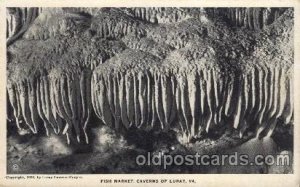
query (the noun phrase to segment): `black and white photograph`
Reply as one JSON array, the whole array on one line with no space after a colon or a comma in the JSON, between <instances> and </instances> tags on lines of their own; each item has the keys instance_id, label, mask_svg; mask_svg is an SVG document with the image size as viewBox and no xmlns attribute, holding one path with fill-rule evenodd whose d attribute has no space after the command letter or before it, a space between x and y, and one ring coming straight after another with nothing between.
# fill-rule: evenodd
<instances>
[{"instance_id":1,"label":"black and white photograph","mask_svg":"<svg viewBox=\"0 0 300 187\"><path fill-rule=\"evenodd\" d=\"M122 7L6 7L6 43L6 174L268 174L294 174L294 96L294 47L294 7Z\"/></svg>"}]
</instances>

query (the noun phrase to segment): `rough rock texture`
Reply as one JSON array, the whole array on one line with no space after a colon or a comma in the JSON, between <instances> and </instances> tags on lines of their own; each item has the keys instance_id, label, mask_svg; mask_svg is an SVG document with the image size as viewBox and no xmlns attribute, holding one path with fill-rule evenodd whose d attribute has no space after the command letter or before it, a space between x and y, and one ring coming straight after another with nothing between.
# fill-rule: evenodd
<instances>
[{"instance_id":1,"label":"rough rock texture","mask_svg":"<svg viewBox=\"0 0 300 187\"><path fill-rule=\"evenodd\" d=\"M232 26L243 27L253 30L258 30L262 29L276 21L279 16L285 11L286 11L286 8L229 8L231 9L223 8L220 8L216 9L209 9L208 11L213 17L217 15L220 15L224 17L226 21L230 23Z\"/></svg>"},{"instance_id":2,"label":"rough rock texture","mask_svg":"<svg viewBox=\"0 0 300 187\"><path fill-rule=\"evenodd\" d=\"M254 133L257 137L271 136L277 124L293 125L293 9L243 8L219 9L190 8L84 8L26 9L9 9L8 18L8 82L7 91L9 98L9 106L13 113L8 112L9 119L15 122L20 132L24 129L28 129L33 133L43 132L48 135L52 132L65 135L68 143L74 141L90 143L87 131L90 117L95 116L104 124L121 131L134 128L150 131L151 130L174 131L181 135L184 142L199 138L212 131L218 131L224 127L236 129L241 137L249 132ZM20 11L26 12L30 16L22 21L18 16ZM232 29L232 25L241 27Z\"/></svg>"},{"instance_id":3,"label":"rough rock texture","mask_svg":"<svg viewBox=\"0 0 300 187\"><path fill-rule=\"evenodd\" d=\"M7 8L7 14L6 12L7 20L7 45L8 45L12 44L15 40L19 39L29 28L32 23L34 22L35 18L39 15L42 10L42 8Z\"/></svg>"}]
</instances>

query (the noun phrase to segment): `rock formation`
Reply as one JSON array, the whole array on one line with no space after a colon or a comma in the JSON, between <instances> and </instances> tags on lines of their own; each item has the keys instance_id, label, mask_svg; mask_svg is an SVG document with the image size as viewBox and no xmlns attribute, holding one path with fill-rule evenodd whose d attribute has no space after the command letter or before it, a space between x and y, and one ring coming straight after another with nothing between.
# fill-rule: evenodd
<instances>
[{"instance_id":1,"label":"rock formation","mask_svg":"<svg viewBox=\"0 0 300 187\"><path fill-rule=\"evenodd\" d=\"M9 101L8 117L14 121L19 129L28 129L33 133L53 133L66 135L68 144L72 141L89 142L88 126L90 117L94 114L102 123L118 130L132 128L137 128L145 130L158 129L165 131L174 130L184 135L186 141L222 127L237 129L242 137L244 133L250 131L259 136L270 136L278 123L293 125L293 9L267 8L122 8L57 8L53 9L15 8L9 10L7 19L8 55L8 81L7 90Z\"/></svg>"}]
</instances>

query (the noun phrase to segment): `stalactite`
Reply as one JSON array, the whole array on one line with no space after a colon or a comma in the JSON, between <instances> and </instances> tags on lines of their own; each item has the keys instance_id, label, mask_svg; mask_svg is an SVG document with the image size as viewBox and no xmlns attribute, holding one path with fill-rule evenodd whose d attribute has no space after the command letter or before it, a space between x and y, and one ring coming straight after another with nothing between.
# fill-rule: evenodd
<instances>
[{"instance_id":1,"label":"stalactite","mask_svg":"<svg viewBox=\"0 0 300 187\"><path fill-rule=\"evenodd\" d=\"M217 14L222 16L223 17L227 18L228 22L235 26L239 27L243 27L247 28L251 30L260 30L274 22L283 12L284 11L276 8L234 8L224 9L224 8L219 10L218 9L215 11L219 12Z\"/></svg>"},{"instance_id":2,"label":"stalactite","mask_svg":"<svg viewBox=\"0 0 300 187\"><path fill-rule=\"evenodd\" d=\"M20 130L22 129L19 123L19 121L22 115L21 114L20 104L19 99L19 95L17 90L16 85L9 81L7 85L8 94L9 100L13 109L13 113L16 123L18 130Z\"/></svg>"},{"instance_id":3,"label":"stalactite","mask_svg":"<svg viewBox=\"0 0 300 187\"><path fill-rule=\"evenodd\" d=\"M7 11L7 44L8 46L15 42L18 39L29 29L29 27L34 21L39 14L39 8L29 8L25 7L27 8L8 8Z\"/></svg>"},{"instance_id":4,"label":"stalactite","mask_svg":"<svg viewBox=\"0 0 300 187\"><path fill-rule=\"evenodd\" d=\"M89 136L87 131L90 117L93 113L103 124L118 130L134 128L146 130L180 131L186 142L224 126L235 129L242 138L248 130L253 131L258 136L271 136L277 124L282 121L285 125L293 122L293 87L291 58L284 42L278 46L276 37L281 37L280 33L273 38L262 42L258 41L248 54L241 52L237 49L229 49L228 45L240 48L230 37L235 35L226 33L210 34L212 27L193 16L207 11L199 10L186 12L186 9L175 9L168 14L169 9L165 10L157 8L107 8L85 18L68 9L51 12L44 11L39 15L50 16L45 19L54 21L55 29L48 32L46 27L39 27L42 18L38 17L36 24L28 30L22 40L9 47L9 52L14 53L10 59L7 91L10 104L18 129L27 128L33 133L40 133L43 129L47 136L53 133L66 135L67 143L75 141L90 143ZM274 31L269 27L271 14L277 17L274 21L280 21L282 12L278 10L271 10L260 8L214 9L214 15L226 15L231 24L256 30L265 29L255 37L262 38ZM81 21L74 25L68 21L61 25L51 16L63 14L66 10L68 19L63 16L60 21L77 18ZM69 33L64 27L69 25L81 34ZM273 51L266 53L271 46L279 55L272 55ZM157 21L151 21L151 13L154 12ZM35 55L30 51L38 51ZM157 24L162 22L171 24ZM38 32L34 29L43 29ZM85 24L82 20L89 21ZM13 28L8 28L11 33Z\"/></svg>"}]
</instances>

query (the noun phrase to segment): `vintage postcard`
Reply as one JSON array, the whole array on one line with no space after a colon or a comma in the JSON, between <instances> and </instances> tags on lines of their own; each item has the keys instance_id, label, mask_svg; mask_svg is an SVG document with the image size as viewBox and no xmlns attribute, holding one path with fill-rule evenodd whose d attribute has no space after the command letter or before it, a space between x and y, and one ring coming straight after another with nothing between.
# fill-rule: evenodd
<instances>
[{"instance_id":1,"label":"vintage postcard","mask_svg":"<svg viewBox=\"0 0 300 187\"><path fill-rule=\"evenodd\" d=\"M157 186L287 186L296 187L300 185L299 172L299 91L300 69L299 16L300 0L278 1L270 1L161 1L80 1L58 0L54 1L32 0L17 1L1 0L1 7L1 96L1 167L0 186Z\"/></svg>"}]
</instances>

